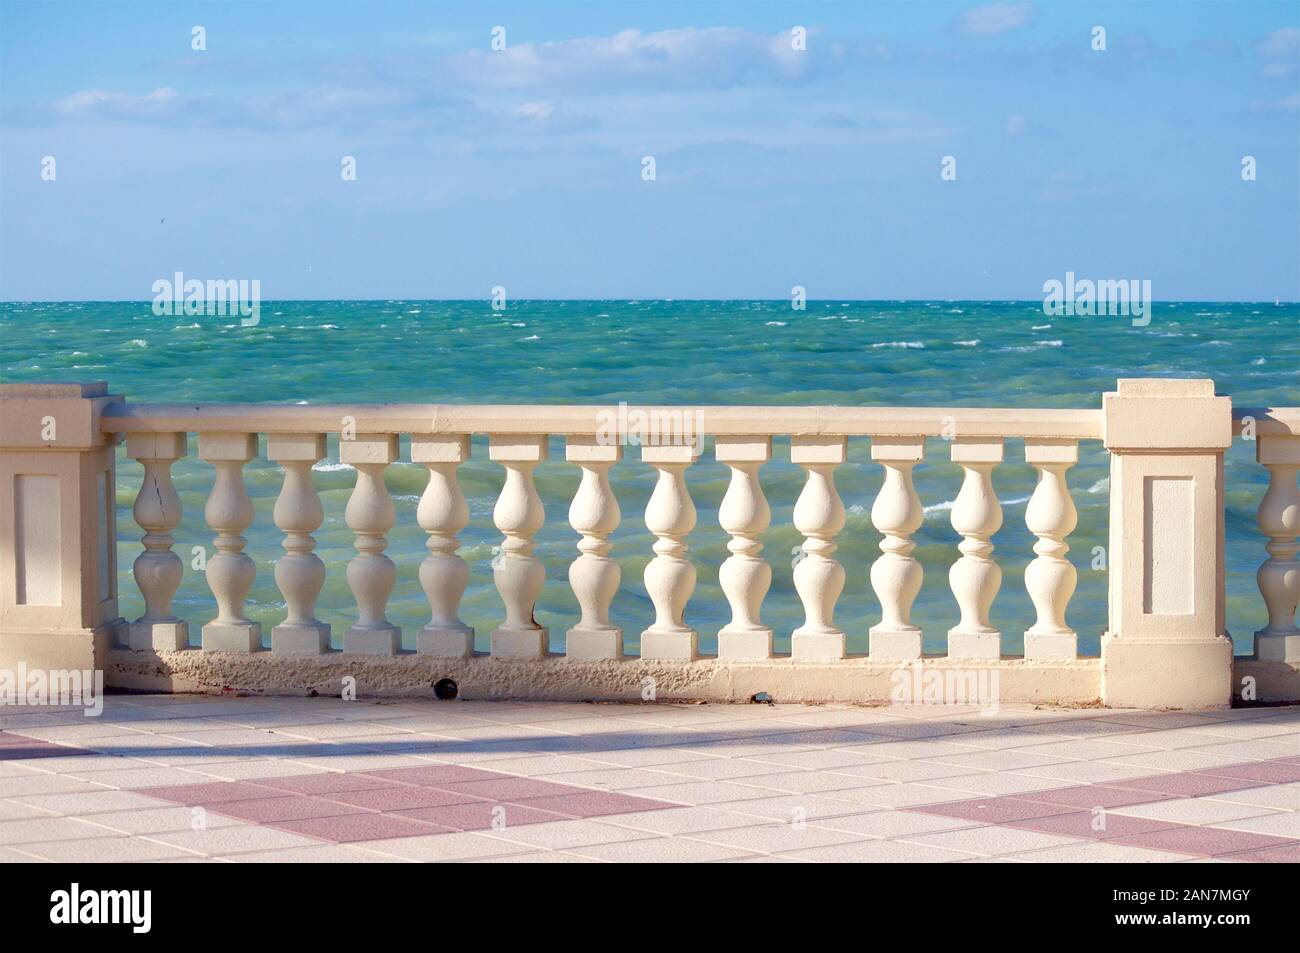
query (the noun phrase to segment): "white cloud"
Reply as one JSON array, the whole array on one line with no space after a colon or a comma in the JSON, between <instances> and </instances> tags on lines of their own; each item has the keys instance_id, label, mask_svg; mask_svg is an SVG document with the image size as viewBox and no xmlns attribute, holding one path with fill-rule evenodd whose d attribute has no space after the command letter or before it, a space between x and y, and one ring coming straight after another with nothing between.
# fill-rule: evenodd
<instances>
[{"instance_id":1,"label":"white cloud","mask_svg":"<svg viewBox=\"0 0 1300 953\"><path fill-rule=\"evenodd\" d=\"M1267 60L1281 60L1292 59L1300 57L1300 29L1293 27L1288 27L1280 29L1269 34L1258 44L1257 50L1260 56Z\"/></svg>"},{"instance_id":2,"label":"white cloud","mask_svg":"<svg viewBox=\"0 0 1300 953\"><path fill-rule=\"evenodd\" d=\"M1032 15L1033 8L1031 3L996 3L968 10L958 18L958 28L966 34L985 36L1001 34L1025 25Z\"/></svg>"},{"instance_id":3,"label":"white cloud","mask_svg":"<svg viewBox=\"0 0 1300 953\"><path fill-rule=\"evenodd\" d=\"M175 113L182 101L179 93L171 87L160 87L146 94L134 95L95 89L78 91L54 103L55 111L64 116L76 116L96 114L117 118L164 118Z\"/></svg>"},{"instance_id":4,"label":"white cloud","mask_svg":"<svg viewBox=\"0 0 1300 953\"><path fill-rule=\"evenodd\" d=\"M1270 79L1285 79L1300 73L1300 29L1289 27L1272 32L1259 42L1256 49L1258 54L1265 62L1262 71L1263 76Z\"/></svg>"},{"instance_id":5,"label":"white cloud","mask_svg":"<svg viewBox=\"0 0 1300 953\"><path fill-rule=\"evenodd\" d=\"M539 132L566 133L594 129L600 124L594 116L576 114L548 100L521 103L512 113L520 126Z\"/></svg>"},{"instance_id":6,"label":"white cloud","mask_svg":"<svg viewBox=\"0 0 1300 953\"><path fill-rule=\"evenodd\" d=\"M764 35L733 27L671 29L647 33L632 28L609 36L577 38L553 42L511 44L503 51L475 50L450 59L448 70L461 81L480 89L508 89L549 87L606 89L633 86L652 86L658 88L724 88L752 81L797 82L837 59L837 50L812 51L816 38L810 39L808 51L794 51L789 34Z\"/></svg>"}]
</instances>

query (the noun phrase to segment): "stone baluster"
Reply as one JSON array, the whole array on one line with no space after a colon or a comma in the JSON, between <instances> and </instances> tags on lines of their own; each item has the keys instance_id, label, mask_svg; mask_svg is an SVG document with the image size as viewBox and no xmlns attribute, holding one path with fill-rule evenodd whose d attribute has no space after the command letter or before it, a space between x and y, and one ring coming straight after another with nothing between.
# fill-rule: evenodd
<instances>
[{"instance_id":1,"label":"stone baluster","mask_svg":"<svg viewBox=\"0 0 1300 953\"><path fill-rule=\"evenodd\" d=\"M1077 525L1077 512L1066 483L1066 471L1078 461L1078 441L1066 439L1027 438L1025 442L1025 458L1038 472L1038 481L1026 509L1026 526L1038 538L1033 547L1036 557L1025 569L1024 581L1037 613L1036 623L1024 633L1024 658L1033 661L1073 659L1077 656L1077 633L1066 623L1065 612L1076 586L1077 572L1066 556L1069 547L1065 540Z\"/></svg>"},{"instance_id":2,"label":"stone baluster","mask_svg":"<svg viewBox=\"0 0 1300 953\"><path fill-rule=\"evenodd\" d=\"M962 555L950 569L949 582L961 612L960 622L948 632L949 658L996 659L1000 657L1000 632L989 624L989 611L1001 583L1001 569L992 557L994 547L989 538L1002 526L1002 511L991 482L992 469L1003 460L1003 439L994 437L955 437L951 446L951 459L962 466L965 475L951 514L951 525L963 538L958 548Z\"/></svg>"},{"instance_id":3,"label":"stone baluster","mask_svg":"<svg viewBox=\"0 0 1300 953\"><path fill-rule=\"evenodd\" d=\"M1257 581L1268 611L1268 624L1256 633L1256 656L1261 660L1300 663L1300 630L1296 625L1297 604L1300 599L1300 563L1297 559L1297 537L1300 533L1300 491L1297 487L1297 473L1300 469L1300 437L1287 435L1262 435L1257 438L1256 459L1269 470L1269 486L1259 506L1257 517L1260 530L1268 539L1265 548L1269 558L1259 567Z\"/></svg>"},{"instance_id":4,"label":"stone baluster","mask_svg":"<svg viewBox=\"0 0 1300 953\"><path fill-rule=\"evenodd\" d=\"M922 657L922 629L911 622L911 608L923 582L923 567L911 554L915 548L911 535L923 524L923 509L913 482L912 469L924 458L925 440L923 436L872 438L871 458L884 466L885 478L871 509L872 524L883 535L879 545L882 553L871 566L870 581L883 609L881 622L869 629L869 656L874 659L900 661Z\"/></svg>"},{"instance_id":5,"label":"stone baluster","mask_svg":"<svg viewBox=\"0 0 1300 953\"><path fill-rule=\"evenodd\" d=\"M566 633L566 658L580 660L623 658L622 630L610 622L609 609L620 583L621 573L618 564L608 556L612 548L607 536L620 524L621 511L609 482L609 469L622 458L622 444L599 440L591 436L570 436L566 442L566 459L581 466L582 478L569 510L570 525L582 536L577 544L580 555L569 567L569 581L581 609L581 620Z\"/></svg>"},{"instance_id":6,"label":"stone baluster","mask_svg":"<svg viewBox=\"0 0 1300 953\"><path fill-rule=\"evenodd\" d=\"M470 441L468 435L411 435L411 461L427 465L430 477L417 507L417 522L428 535L426 546L429 552L419 567L419 578L430 606L431 620L417 635L416 653L449 658L472 657L474 650L474 630L459 619L460 601L468 584L469 566L456 552L459 546L458 535L469 523L468 506L457 479L457 467L470 459Z\"/></svg>"},{"instance_id":7,"label":"stone baluster","mask_svg":"<svg viewBox=\"0 0 1300 953\"><path fill-rule=\"evenodd\" d=\"M544 525L544 507L535 487L533 469L548 457L548 438L544 436L491 436L489 452L490 459L505 466L506 479L494 509L494 523L504 536L499 556L494 560L494 581L505 607L505 621L490 635L490 650L493 657L537 658L548 654L549 630L538 624L535 617L535 605L545 583L545 567L533 554L535 546L533 537Z\"/></svg>"},{"instance_id":8,"label":"stone baluster","mask_svg":"<svg viewBox=\"0 0 1300 953\"><path fill-rule=\"evenodd\" d=\"M144 475L133 511L135 520L145 532L141 540L145 550L135 559L133 570L136 581L145 601L145 613L128 626L128 647L133 650L176 651L187 647L188 625L172 613L172 602L183 576L182 560L172 549L174 539L172 531L182 519L182 504L171 477L172 464L187 454L187 435L183 433L133 433L128 436L128 455L143 465Z\"/></svg>"},{"instance_id":9,"label":"stone baluster","mask_svg":"<svg viewBox=\"0 0 1300 953\"><path fill-rule=\"evenodd\" d=\"M315 617L315 604L326 577L326 566L314 552L316 543L312 535L323 523L324 511L312 479L312 466L327 455L324 434L272 434L267 436L267 458L282 465L284 472L282 487L272 512L276 526L286 534L282 542L285 553L275 564L275 581L286 601L287 615L283 623L271 629L272 652L276 654L319 655L330 650L330 626Z\"/></svg>"},{"instance_id":10,"label":"stone baluster","mask_svg":"<svg viewBox=\"0 0 1300 953\"><path fill-rule=\"evenodd\" d=\"M685 539L696 525L696 511L685 482L685 470L700 456L696 445L679 446L642 446L642 460L658 470L657 481L645 511L645 525L658 538L653 547L655 555L645 569L644 582L656 612L655 621L641 635L641 657L648 659L692 660L698 657L698 633L684 622L684 611L696 584L696 569L687 557L688 546Z\"/></svg>"},{"instance_id":11,"label":"stone baluster","mask_svg":"<svg viewBox=\"0 0 1300 953\"><path fill-rule=\"evenodd\" d=\"M792 658L803 661L829 661L843 658L846 653L845 633L834 625L834 607L845 585L845 570L832 556L837 548L834 538L846 523L845 510L834 483L834 469L847 459L846 437L841 436L791 436L791 460L806 469L806 481L794 509L793 518L796 529L805 536L801 556L794 570L794 583L805 612L805 623L792 633Z\"/></svg>"},{"instance_id":12,"label":"stone baluster","mask_svg":"<svg viewBox=\"0 0 1300 953\"><path fill-rule=\"evenodd\" d=\"M759 538L769 525L771 513L759 480L759 468L771 458L771 438L764 436L718 436L715 445L716 459L730 467L731 479L719 510L719 524L732 537L728 544L730 555L719 568L719 582L731 607L731 620L718 633L718 658L724 659L754 660L771 658L773 631L760 622L761 604L771 585L772 567L759 555L764 547Z\"/></svg>"},{"instance_id":13,"label":"stone baluster","mask_svg":"<svg viewBox=\"0 0 1300 953\"><path fill-rule=\"evenodd\" d=\"M245 604L255 579L256 569L254 562L244 551L246 540L241 534L254 520L254 509L246 489L243 476L243 466L258 455L257 434L219 433L199 433L199 458L215 466L215 481L204 508L205 521L218 532L213 544L218 552L206 561L205 576L218 605L218 616L202 628L201 639L203 651L255 652L262 649L260 624L249 620L245 613Z\"/></svg>"},{"instance_id":14,"label":"stone baluster","mask_svg":"<svg viewBox=\"0 0 1300 953\"><path fill-rule=\"evenodd\" d=\"M398 437L392 434L358 434L350 439L339 439L340 462L354 466L358 476L345 510L345 522L355 535L354 546L357 552L346 568L346 578L358 606L358 619L344 634L343 648L345 652L369 655L396 655L401 648L401 630L386 619L386 606L396 581L396 567L385 551L388 545L386 534L395 524L395 507L384 481L385 468L398 459Z\"/></svg>"}]
</instances>

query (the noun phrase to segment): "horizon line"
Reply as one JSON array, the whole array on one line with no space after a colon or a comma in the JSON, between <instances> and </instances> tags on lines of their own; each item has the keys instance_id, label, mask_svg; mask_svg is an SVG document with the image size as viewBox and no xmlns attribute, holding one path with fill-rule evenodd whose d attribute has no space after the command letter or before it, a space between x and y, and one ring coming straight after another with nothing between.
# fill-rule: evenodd
<instances>
[{"instance_id":1,"label":"horizon line","mask_svg":"<svg viewBox=\"0 0 1300 953\"><path fill-rule=\"evenodd\" d=\"M634 296L621 298L601 297L508 297L510 303L587 302L649 302L672 303L709 302L773 302L790 303L790 297L685 297ZM897 303L965 303L1042 304L1043 298L971 298L927 297L905 298L856 298L848 296L835 296L823 298L806 298L807 304L835 302L859 304ZM260 302L309 303L351 302L362 303L383 303L387 302L478 303L491 304L492 297L469 298L397 297L268 298ZM11 298L0 297L0 304L152 304L155 298L67 298L63 299ZM1269 304L1268 299L1186 298L1152 299L1152 304ZM1300 304L1300 298L1283 299L1276 296L1273 304Z\"/></svg>"}]
</instances>

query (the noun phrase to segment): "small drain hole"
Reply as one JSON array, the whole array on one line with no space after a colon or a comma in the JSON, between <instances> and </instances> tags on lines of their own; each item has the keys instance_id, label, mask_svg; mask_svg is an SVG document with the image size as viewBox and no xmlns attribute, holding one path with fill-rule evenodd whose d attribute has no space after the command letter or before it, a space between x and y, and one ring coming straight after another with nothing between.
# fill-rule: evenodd
<instances>
[{"instance_id":1,"label":"small drain hole","mask_svg":"<svg viewBox=\"0 0 1300 953\"><path fill-rule=\"evenodd\" d=\"M452 678L443 678L434 683L433 688L435 696L440 700L454 700L458 695L459 691L457 683Z\"/></svg>"}]
</instances>

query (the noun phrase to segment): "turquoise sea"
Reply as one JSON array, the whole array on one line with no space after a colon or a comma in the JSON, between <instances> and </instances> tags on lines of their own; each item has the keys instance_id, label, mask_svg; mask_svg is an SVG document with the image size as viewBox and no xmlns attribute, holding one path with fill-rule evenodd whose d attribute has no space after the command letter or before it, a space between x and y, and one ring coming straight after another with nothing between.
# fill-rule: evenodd
<instances>
[{"instance_id":1,"label":"turquoise sea","mask_svg":"<svg viewBox=\"0 0 1300 953\"><path fill-rule=\"evenodd\" d=\"M263 302L260 325L241 328L237 318L156 317L149 303L0 303L0 358L4 380L108 381L113 392L135 401L383 402L907 405L1095 408L1120 376L1208 376L1239 405L1300 406L1300 307L1294 304L1157 303L1144 329L1118 317L1046 317L1039 302L813 302L794 312L787 301L524 301L495 312L487 301ZM942 440L934 440L915 476L927 517L915 537L926 578L913 617L925 629L927 651L940 651L958 612L946 581L959 538L948 522L961 477ZM850 651L862 652L879 610L867 577L879 540L868 515L882 478L865 438L850 441L850 462L836 472L848 515L837 555L848 573L836 620L849 633ZM1068 478L1081 522L1069 540L1080 583L1069 612L1084 654L1096 654L1105 620L1106 574L1098 548L1107 545L1107 458L1098 441L1088 441ZM1253 576L1265 553L1254 516L1267 476L1253 461L1253 445L1238 441L1228 455L1228 623L1240 654L1266 618ZM1023 521L1034 478L1019 441L1008 440L1006 462L993 473L1005 520L993 543L1005 578L991 614L1009 653L1018 653L1034 613L1022 581L1033 541ZM566 569L577 553L566 513L580 475L557 438L537 476L548 519L537 548L549 575L537 612L557 651L578 613ZM655 477L633 448L612 473L624 523L612 537L624 580L612 610L632 652L654 613L640 579L654 541L640 520ZM461 616L476 629L481 650L502 613L489 568L499 536L490 517L504 471L487 461L486 438L475 438L474 459L460 471L472 515L460 551L472 568ZM761 478L774 515L764 541L774 573L764 612L783 652L803 614L792 584L792 561L801 538L790 523L802 472L788 462L788 441L778 440ZM686 475L700 517L689 544L700 578L686 615L710 652L729 608L716 581L727 538L716 519L729 472L706 454ZM399 569L388 617L402 626L408 648L428 614L416 574L425 541L414 514L427 474L423 467L401 462L386 474L399 514L388 551ZM315 475L327 517L316 538L329 572L317 614L334 627L336 647L355 610L343 571L354 549L342 515L354 478L333 444ZM216 613L201 572L188 568L194 547L211 548L212 533L201 517L213 470L192 456L173 471L186 508L175 545L188 567L176 604L197 645L199 627ZM259 459L245 470L258 518L245 535L259 571L248 612L267 632L284 614L271 569L282 548L270 514L280 482L279 467ZM129 567L141 547L131 510L143 471L121 451L117 498L122 613L134 619L144 608Z\"/></svg>"}]
</instances>

